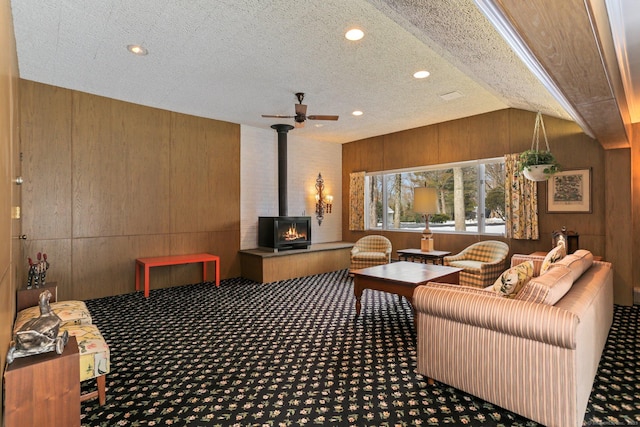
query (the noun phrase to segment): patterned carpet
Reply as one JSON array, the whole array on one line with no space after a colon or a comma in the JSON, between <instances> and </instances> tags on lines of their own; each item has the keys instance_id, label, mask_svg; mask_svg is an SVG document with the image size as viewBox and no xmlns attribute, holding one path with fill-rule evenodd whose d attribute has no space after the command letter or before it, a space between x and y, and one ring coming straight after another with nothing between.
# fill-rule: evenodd
<instances>
[{"instance_id":1,"label":"patterned carpet","mask_svg":"<svg viewBox=\"0 0 640 427\"><path fill-rule=\"evenodd\" d=\"M86 301L94 320L103 333L111 349L111 372L107 378L107 404L100 408L96 399L82 403L82 426L156 426L160 425L267 426L329 425L334 426L424 426L429 425L538 426L533 422L443 384L427 385L425 378L416 373L415 334L411 309L407 301L383 292L365 290L361 317L354 321L355 312L352 281L345 270L305 278L262 284L239 278L223 280L218 290L210 282L151 291L148 300L138 293ZM616 307L614 323L586 415L585 425L640 425L640 337L637 330L640 307Z\"/></svg>"}]
</instances>

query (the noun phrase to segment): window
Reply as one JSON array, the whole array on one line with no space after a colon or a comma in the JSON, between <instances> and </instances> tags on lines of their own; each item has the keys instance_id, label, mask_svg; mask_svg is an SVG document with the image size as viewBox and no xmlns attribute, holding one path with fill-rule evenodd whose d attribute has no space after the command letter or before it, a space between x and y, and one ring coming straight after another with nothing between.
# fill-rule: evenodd
<instances>
[{"instance_id":1,"label":"window","mask_svg":"<svg viewBox=\"0 0 640 427\"><path fill-rule=\"evenodd\" d=\"M376 230L422 231L425 227L424 213L413 211L413 187L430 187L436 189L437 199L437 212L431 213L429 227L432 232L471 233L504 235L505 231L504 217L505 213L504 187L505 181L504 158L499 158L452 164L438 165L413 170L391 171L368 174L366 178L366 228Z\"/></svg>"}]
</instances>

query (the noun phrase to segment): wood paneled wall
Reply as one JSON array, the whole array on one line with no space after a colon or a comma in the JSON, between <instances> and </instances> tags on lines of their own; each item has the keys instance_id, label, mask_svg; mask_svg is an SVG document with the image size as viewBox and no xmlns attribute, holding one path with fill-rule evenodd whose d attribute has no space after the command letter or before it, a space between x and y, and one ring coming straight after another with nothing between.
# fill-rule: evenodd
<instances>
[{"instance_id":1,"label":"wood paneled wall","mask_svg":"<svg viewBox=\"0 0 640 427\"><path fill-rule=\"evenodd\" d=\"M350 232L348 225L349 174L358 171L375 172L470 160L499 157L507 153L518 153L530 148L535 120L535 113L513 109L507 109L466 118L361 140L343 145L343 240L353 242L369 232ZM605 207L608 200L614 200L624 216L630 209L630 191L614 185L605 186L605 179L612 183L622 179L629 180L628 150L606 164L611 170L605 166L605 151L599 143L583 133L575 123L549 117L544 117L550 147L565 170L592 168L592 213L569 214L550 214L546 212L546 183L538 183L539 221L541 239L533 241L508 240L512 253L529 253L550 248L552 231L564 226L579 233L580 247L591 251L620 266L624 273L616 276L616 303L630 304L633 290L629 263L623 254L631 250L632 240L631 233L617 233L615 245L607 244L607 228L611 231L616 225L608 226ZM457 252L475 241L492 239L496 237L453 234L435 234L436 249ZM384 231L384 235L392 241L394 250L419 246L420 233Z\"/></svg>"},{"instance_id":2,"label":"wood paneled wall","mask_svg":"<svg viewBox=\"0 0 640 427\"><path fill-rule=\"evenodd\" d=\"M39 252L47 253L51 266L46 279L57 282L60 299L88 299L132 292L134 288L134 259L140 257L206 252L221 256L221 274L223 278L240 276L239 246L240 226L240 127L235 124L170 112L37 83L20 80L20 97L23 161L25 183L23 187L23 232L28 235L23 261ZM151 289L201 281L201 268L195 265L160 267L151 270Z\"/></svg>"},{"instance_id":3,"label":"wood paneled wall","mask_svg":"<svg viewBox=\"0 0 640 427\"><path fill-rule=\"evenodd\" d=\"M20 175L19 149L18 106L18 65L10 1L2 0L0 6L0 71L0 175L2 179L0 183L0 235L3 243L0 247L0 373L3 377L7 352L12 336L12 327L15 316L15 308L17 280L17 263L20 257L20 241L13 237L20 235L20 220L12 217L12 206L20 206L20 187L14 184L13 180ZM3 425L3 405L0 405L0 425ZM0 402L4 402L4 386L0 390Z\"/></svg>"},{"instance_id":4,"label":"wood paneled wall","mask_svg":"<svg viewBox=\"0 0 640 427\"><path fill-rule=\"evenodd\" d=\"M632 236L634 236L631 254L631 258L637 260L640 256L640 239L636 237L640 235L640 123L635 123L632 128L631 167L631 190L632 212ZM635 293L640 295L640 262L636 262L632 264L632 278L633 286L639 290Z\"/></svg>"}]
</instances>

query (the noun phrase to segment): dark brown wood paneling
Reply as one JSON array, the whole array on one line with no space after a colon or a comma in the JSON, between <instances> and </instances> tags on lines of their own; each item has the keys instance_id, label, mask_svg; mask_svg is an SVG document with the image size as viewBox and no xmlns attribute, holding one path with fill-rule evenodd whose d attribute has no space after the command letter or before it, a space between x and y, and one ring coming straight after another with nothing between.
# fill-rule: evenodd
<instances>
[{"instance_id":1,"label":"dark brown wood paneling","mask_svg":"<svg viewBox=\"0 0 640 427\"><path fill-rule=\"evenodd\" d=\"M170 112L117 101L113 101L112 109L113 125L113 138L124 142L125 151L120 154L126 165L126 185L124 193L125 215L120 214L124 222L123 231L124 235L166 233L170 232L170 176L168 172L170 165ZM111 155L119 156L119 152Z\"/></svg>"},{"instance_id":2,"label":"dark brown wood paneling","mask_svg":"<svg viewBox=\"0 0 640 427\"><path fill-rule=\"evenodd\" d=\"M342 149L343 168L347 173L365 171L370 172L384 170L384 136L380 136L348 143L350 144L343 144Z\"/></svg>"},{"instance_id":3,"label":"dark brown wood paneling","mask_svg":"<svg viewBox=\"0 0 640 427\"><path fill-rule=\"evenodd\" d=\"M11 329L15 315L15 293L19 274L16 266L21 258L21 242L14 238L21 233L21 220L12 218L12 207L20 205L21 188L11 181L21 174L21 167L19 159L20 148L19 131L19 78L18 65L10 2L6 1L0 3L0 66L0 100L0 141L0 174L3 178L0 184L0 236L2 236L2 244L0 250L0 326L0 374L4 373L6 353L12 338ZM0 401L9 404L4 393L4 386L0 390ZM0 405L0 423L3 418L4 405Z\"/></svg>"},{"instance_id":4,"label":"dark brown wood paneling","mask_svg":"<svg viewBox=\"0 0 640 427\"><path fill-rule=\"evenodd\" d=\"M622 243L628 241L629 236L633 236L631 195L632 191L632 184L627 172L631 169L631 149L619 149L617 150L606 150L605 155L605 167L607 171L607 179L603 186L605 194L604 200L607 207L603 222L606 226L606 260L614 263L614 301L619 304L633 305L633 294L632 265L633 253L628 246Z\"/></svg>"},{"instance_id":5,"label":"dark brown wood paneling","mask_svg":"<svg viewBox=\"0 0 640 427\"><path fill-rule=\"evenodd\" d=\"M631 183L632 187L631 191L632 232L631 236L633 236L629 251L630 250L632 255L632 259L639 259L640 255L640 239L636 237L640 235L640 123L633 124L633 137L631 151ZM640 288L640 262L632 262L632 268L631 287ZM637 305L640 302L636 300ZM607 175L607 180L610 178Z\"/></svg>"},{"instance_id":6,"label":"dark brown wood paneling","mask_svg":"<svg viewBox=\"0 0 640 427\"><path fill-rule=\"evenodd\" d=\"M28 208L38 220L25 248L32 257L39 251L48 253L51 264L48 279L57 281L62 299L87 299L133 292L135 259L140 257L168 255L187 252L211 252L221 256L221 278L240 276L239 251L240 217L239 125L193 117L35 83L21 82L27 87L25 107L34 120L25 143L27 151L45 150L52 134L65 147L55 152L53 169L49 167L47 156L25 157L26 167L35 172L34 185L66 182L68 186L52 186L53 200L33 197ZM152 270L151 289L190 283L201 280L198 266L176 266ZM187 231L176 234L171 221L173 217ZM50 212L51 205L56 209L56 216ZM66 212L55 206L68 206ZM58 226L57 220L68 226ZM172 127L172 121L180 124Z\"/></svg>"},{"instance_id":7,"label":"dark brown wood paneling","mask_svg":"<svg viewBox=\"0 0 640 427\"><path fill-rule=\"evenodd\" d=\"M113 100L79 92L73 92L73 122L72 126L73 150L73 238L123 235L125 228L124 214L127 208L127 199L126 192L130 189L127 178L126 141L116 137L114 131Z\"/></svg>"},{"instance_id":8,"label":"dark brown wood paneling","mask_svg":"<svg viewBox=\"0 0 640 427\"><path fill-rule=\"evenodd\" d=\"M533 131L534 129L536 117L536 113L532 112L514 109L510 109L508 119L509 144L504 154L517 153L530 149L532 142ZM543 118L546 124L546 115ZM542 140L542 144L544 145L544 140Z\"/></svg>"},{"instance_id":9,"label":"dark brown wood paneling","mask_svg":"<svg viewBox=\"0 0 640 427\"><path fill-rule=\"evenodd\" d=\"M508 128L509 116L508 110L499 111L451 121L438 124L439 154L439 163L444 163L491 158L504 156L509 140Z\"/></svg>"},{"instance_id":10,"label":"dark brown wood paneling","mask_svg":"<svg viewBox=\"0 0 640 427\"><path fill-rule=\"evenodd\" d=\"M240 206L240 170L239 166L240 148L239 126L229 123L173 113L171 141L172 147L171 168L172 232L209 231L233 228L239 230Z\"/></svg>"},{"instance_id":11,"label":"dark brown wood paneling","mask_svg":"<svg viewBox=\"0 0 640 427\"><path fill-rule=\"evenodd\" d=\"M239 277L241 273L240 259L238 254L240 237L239 229L230 229L230 230L190 233L177 233L171 234L171 247L172 255L196 253L208 253L219 256L221 260L220 271L222 277Z\"/></svg>"},{"instance_id":12,"label":"dark brown wood paneling","mask_svg":"<svg viewBox=\"0 0 640 427\"><path fill-rule=\"evenodd\" d=\"M89 299L135 292L135 259L142 257L161 256L170 254L170 235L143 235L136 236L84 238L73 239L72 246L73 255L72 276L70 291L74 299ZM172 285L169 269L157 268L152 271L150 289L155 289Z\"/></svg>"},{"instance_id":13,"label":"dark brown wood paneling","mask_svg":"<svg viewBox=\"0 0 640 427\"><path fill-rule=\"evenodd\" d=\"M72 207L71 190L71 114L72 92L65 89L42 85L28 81L22 81L20 89L21 125L21 134L23 150L23 176L25 181L22 188L22 231L31 239L48 239L69 237L71 233L71 211Z\"/></svg>"},{"instance_id":14,"label":"dark brown wood paneling","mask_svg":"<svg viewBox=\"0 0 640 427\"><path fill-rule=\"evenodd\" d=\"M160 233L169 231L169 196L169 124L170 116L168 112L86 94L74 92L73 142L74 202L74 237L91 237L95 236Z\"/></svg>"},{"instance_id":15,"label":"dark brown wood paneling","mask_svg":"<svg viewBox=\"0 0 640 427\"><path fill-rule=\"evenodd\" d=\"M404 168L421 166L439 163L438 136L439 126L428 126L422 128L412 129L391 134L384 136L384 170L391 170ZM406 155L411 152L411 156Z\"/></svg>"}]
</instances>

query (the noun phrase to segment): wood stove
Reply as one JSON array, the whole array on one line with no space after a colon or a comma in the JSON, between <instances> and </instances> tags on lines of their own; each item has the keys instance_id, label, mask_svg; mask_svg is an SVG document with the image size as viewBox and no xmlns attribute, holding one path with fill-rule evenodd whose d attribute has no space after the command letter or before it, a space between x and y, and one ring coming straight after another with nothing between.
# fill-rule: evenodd
<instances>
[{"instance_id":1,"label":"wood stove","mask_svg":"<svg viewBox=\"0 0 640 427\"><path fill-rule=\"evenodd\" d=\"M258 232L258 243L261 248L269 248L275 251L293 249L307 249L311 244L311 217L304 217L279 216L275 217L259 217Z\"/></svg>"}]
</instances>

